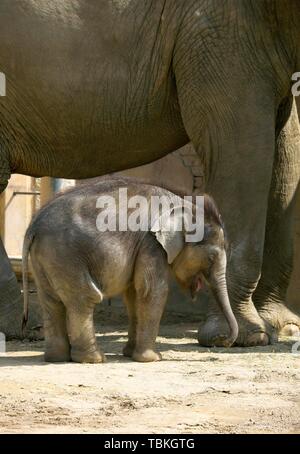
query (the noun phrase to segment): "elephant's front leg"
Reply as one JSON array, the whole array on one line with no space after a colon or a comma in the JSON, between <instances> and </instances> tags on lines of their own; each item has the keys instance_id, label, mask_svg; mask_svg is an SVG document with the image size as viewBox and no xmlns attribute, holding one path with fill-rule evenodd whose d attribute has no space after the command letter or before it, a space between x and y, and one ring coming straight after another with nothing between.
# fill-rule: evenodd
<instances>
[{"instance_id":1,"label":"elephant's front leg","mask_svg":"<svg viewBox=\"0 0 300 454\"><path fill-rule=\"evenodd\" d=\"M167 299L168 291L168 269L163 251L153 238L149 238L149 242L143 245L136 261L134 278L135 296L135 314L134 319L130 321L135 324L134 329L130 334L129 340L134 347L132 353L132 359L141 362L146 362L157 361L161 359L161 355L155 350L155 342L158 334L160 322ZM135 334L135 340L131 337Z\"/></svg>"},{"instance_id":2,"label":"elephant's front leg","mask_svg":"<svg viewBox=\"0 0 300 454\"><path fill-rule=\"evenodd\" d=\"M229 243L227 277L230 301L239 325L239 333L236 343L242 346L266 345L273 340L273 329L259 315L254 305L252 297L260 277L262 262L268 195L270 186L273 156L273 143L274 137L267 122L265 124L265 137L251 133L247 134L245 130L247 125L242 123L235 132L237 141L224 139L218 151L213 147L208 153L218 153L216 164L209 176L207 188L213 195L220 207ZM215 339L221 339L220 334L227 334L228 327L216 304L212 300L206 320L200 327L198 337L200 344L207 345L223 345L222 340L216 343Z\"/></svg>"},{"instance_id":3,"label":"elephant's front leg","mask_svg":"<svg viewBox=\"0 0 300 454\"><path fill-rule=\"evenodd\" d=\"M135 346L132 355L132 359L139 362L148 362L161 360L161 356L159 352L156 351L155 345L157 334L158 336L160 322L165 304L166 300L165 290L163 295L159 295L156 291L154 295L149 294L145 295L140 294L138 297L136 309L137 324L136 329L136 337Z\"/></svg>"},{"instance_id":4,"label":"elephant's front leg","mask_svg":"<svg viewBox=\"0 0 300 454\"><path fill-rule=\"evenodd\" d=\"M268 201L275 150L275 118L276 104L271 91L260 79L252 75L252 81L242 83L242 74L235 77L233 72L231 79L220 79L219 73L211 73L199 80L199 74L206 70L200 65L188 71L179 60L177 71L177 84L182 115L187 132L203 162L206 179L206 191L211 192L218 204L224 221L229 243L227 278L230 301L239 325L238 345L247 346L269 344L273 335L273 330L259 315L251 299L260 277L262 263ZM216 345L216 339L228 334L228 327L223 316L213 303L208 313L206 322L201 325L199 331L199 342L204 345ZM189 96L186 86L193 86L193 97ZM183 80L188 75L192 80ZM223 346L221 339L217 344ZM221 61L227 58L223 55Z\"/></svg>"},{"instance_id":5,"label":"elephant's front leg","mask_svg":"<svg viewBox=\"0 0 300 454\"><path fill-rule=\"evenodd\" d=\"M277 142L276 151L268 209L265 244L261 278L254 294L254 301L257 309L262 318L272 325L277 331L287 335L299 333L300 318L285 306L286 296L293 265L293 234L292 223L295 195L300 176L300 128L295 104L293 104L291 115L288 121L280 133ZM288 101L280 115L289 116L292 100ZM280 123L283 119L279 118Z\"/></svg>"}]
</instances>

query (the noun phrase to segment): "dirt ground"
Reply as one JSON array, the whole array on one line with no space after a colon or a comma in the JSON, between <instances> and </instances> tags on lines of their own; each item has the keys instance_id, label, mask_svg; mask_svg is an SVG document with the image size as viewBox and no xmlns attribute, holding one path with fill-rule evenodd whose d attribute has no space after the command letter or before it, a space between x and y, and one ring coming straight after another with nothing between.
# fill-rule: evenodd
<instances>
[{"instance_id":1,"label":"dirt ground","mask_svg":"<svg viewBox=\"0 0 300 454\"><path fill-rule=\"evenodd\" d=\"M292 346L297 339L287 338L272 346L251 348L211 349L199 348L196 339L196 323L178 323L162 325L158 345L163 355L163 362L146 364L136 363L123 357L120 352L126 340L126 325L101 328L99 341L107 356L107 363L96 365L84 365L72 363L48 364L43 361L43 342L28 342L12 341L7 343L7 354L0 357L0 433L190 433L300 433L300 355L291 354Z\"/></svg>"}]
</instances>

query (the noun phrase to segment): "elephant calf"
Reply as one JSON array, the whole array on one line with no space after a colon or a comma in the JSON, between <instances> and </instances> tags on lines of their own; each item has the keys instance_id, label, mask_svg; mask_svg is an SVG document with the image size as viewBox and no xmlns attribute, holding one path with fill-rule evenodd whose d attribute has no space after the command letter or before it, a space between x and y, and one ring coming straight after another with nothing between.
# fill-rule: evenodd
<instances>
[{"instance_id":1,"label":"elephant calf","mask_svg":"<svg viewBox=\"0 0 300 454\"><path fill-rule=\"evenodd\" d=\"M105 356L98 349L94 331L93 314L95 306L105 298L123 295L128 310L129 322L128 342L123 351L124 355L143 362L160 360L161 356L155 349L155 342L168 293L170 270L182 286L190 290L193 296L207 281L225 315L230 328L227 344L231 345L237 337L238 327L229 302L225 278L226 260L224 233L218 212L210 196L204 196L204 236L199 242L186 242L185 222L182 229L165 229L163 215L156 219L156 229L147 221L145 229L124 229L121 225L121 216L117 224L112 208L116 208L116 212L128 215L128 224L132 224L134 213L130 204L141 197L148 203L153 196L163 198L174 205L168 216L175 226L181 221L185 210L176 210L176 204L181 198L164 189L125 178L116 178L103 180L75 188L58 196L39 211L26 232L23 251L24 311L24 326L28 316L28 286L27 282L28 256L30 251L38 295L43 311L46 348L45 361L68 361L96 363L105 361ZM126 204L120 198L120 190L126 191ZM191 201L189 206L195 215L195 206ZM104 219L110 229L103 229Z\"/></svg>"}]
</instances>

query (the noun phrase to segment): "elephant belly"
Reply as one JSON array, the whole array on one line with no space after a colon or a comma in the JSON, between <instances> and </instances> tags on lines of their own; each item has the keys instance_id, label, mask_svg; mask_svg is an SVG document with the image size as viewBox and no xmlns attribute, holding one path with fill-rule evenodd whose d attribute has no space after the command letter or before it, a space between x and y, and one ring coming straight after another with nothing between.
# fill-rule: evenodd
<instances>
[{"instance_id":1,"label":"elephant belly","mask_svg":"<svg viewBox=\"0 0 300 454\"><path fill-rule=\"evenodd\" d=\"M55 102L50 108L50 102L45 103L45 107L38 110L36 107L41 100L36 98L18 107L14 104L9 108L2 111L0 105L0 126L2 135L13 166L13 172L40 176L47 175L55 177L74 178L78 179L92 177L145 164L160 158L188 142L181 120L180 111L173 111L168 105L161 111L153 112L149 119L147 115L147 106L141 101L139 118L135 118L135 114L122 115L122 102L113 109L105 106L94 107L92 98L88 102L88 107L80 100L75 100L72 107Z\"/></svg>"},{"instance_id":2,"label":"elephant belly","mask_svg":"<svg viewBox=\"0 0 300 454\"><path fill-rule=\"evenodd\" d=\"M82 0L82 9L77 21L74 19L78 11L63 10L59 16L50 3L38 2L6 2L0 5L0 71L7 76L7 96L0 99L0 122L1 140L6 146L13 172L40 176L44 175L69 178L87 178L148 163L179 147L188 141L182 122L174 80L170 70L172 48L161 44L165 31L156 29L162 26L159 19L164 3L156 0L144 21L145 8L141 2L135 2L134 12L140 9L138 16L120 15L112 8L112 2L105 1L102 8ZM137 36L134 31L140 27L148 27ZM23 3L26 12L20 7ZM137 28L132 27L133 20Z\"/></svg>"}]
</instances>

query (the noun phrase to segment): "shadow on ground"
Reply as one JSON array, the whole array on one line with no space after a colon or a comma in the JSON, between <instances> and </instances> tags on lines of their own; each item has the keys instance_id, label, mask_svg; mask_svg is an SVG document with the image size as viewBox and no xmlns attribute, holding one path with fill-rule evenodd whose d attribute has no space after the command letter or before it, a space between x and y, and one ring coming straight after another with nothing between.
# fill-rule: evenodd
<instances>
[{"instance_id":1,"label":"shadow on ground","mask_svg":"<svg viewBox=\"0 0 300 454\"><path fill-rule=\"evenodd\" d=\"M185 354L192 353L191 361L212 361L217 360L213 355L216 354L230 354L234 355L260 353L264 353L268 354L275 353L287 353L291 354L292 348L297 339L293 338L281 338L280 341L272 345L257 347L252 347L244 348L240 347L222 348L215 347L209 348L199 346L197 339L197 328L198 324L192 323L178 323L175 325L162 325L157 342L157 348L163 355L163 361L186 361L186 354L180 359L180 353ZM25 340L21 341L16 340L7 342L7 351L6 355L0 355L0 367L7 367L23 365L34 366L46 366L43 355L44 347L44 341L29 341ZM98 342L107 357L107 362L121 363L131 362L131 359L125 358L121 353L124 346L127 340L127 328L125 324L117 327L97 324L96 327ZM211 353L212 356L202 355L204 353ZM60 367L60 362L55 366ZM195 354L199 356L195 360ZM21 354L26 351L26 355Z\"/></svg>"}]
</instances>

